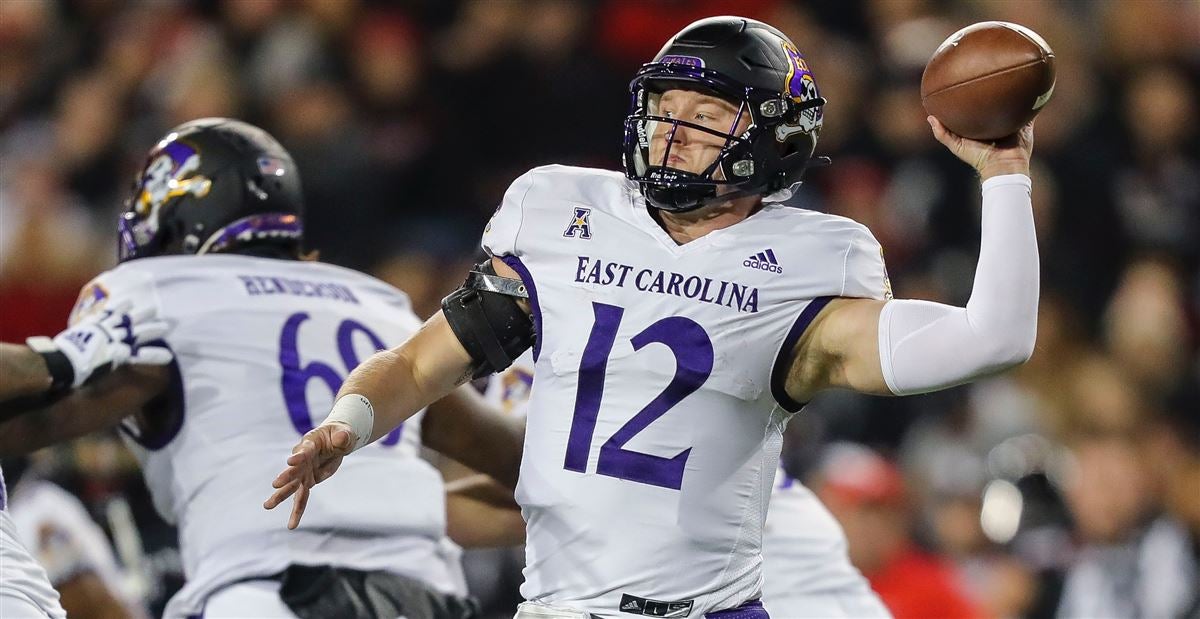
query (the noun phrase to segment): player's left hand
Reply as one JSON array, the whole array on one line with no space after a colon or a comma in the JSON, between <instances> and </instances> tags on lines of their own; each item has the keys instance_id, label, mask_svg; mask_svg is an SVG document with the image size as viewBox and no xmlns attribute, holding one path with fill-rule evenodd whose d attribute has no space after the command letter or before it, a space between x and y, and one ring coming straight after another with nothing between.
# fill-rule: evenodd
<instances>
[{"instance_id":1,"label":"player's left hand","mask_svg":"<svg viewBox=\"0 0 1200 619\"><path fill-rule=\"evenodd\" d=\"M272 484L276 491L263 503L264 509L273 509L295 493L292 511L287 525L289 529L296 529L306 508L311 488L332 476L341 464L343 457L350 453L355 443L353 432L343 423L334 422L322 424L307 433L293 449L292 454L287 460L287 468L276 477Z\"/></svg>"},{"instance_id":2,"label":"player's left hand","mask_svg":"<svg viewBox=\"0 0 1200 619\"><path fill-rule=\"evenodd\" d=\"M956 156L973 167L983 180L995 176L1006 174L1022 174L1029 175L1034 140L1032 120L1013 135L993 142L977 141L957 135L944 126L936 117L929 115L927 119L937 140L945 146Z\"/></svg>"}]
</instances>

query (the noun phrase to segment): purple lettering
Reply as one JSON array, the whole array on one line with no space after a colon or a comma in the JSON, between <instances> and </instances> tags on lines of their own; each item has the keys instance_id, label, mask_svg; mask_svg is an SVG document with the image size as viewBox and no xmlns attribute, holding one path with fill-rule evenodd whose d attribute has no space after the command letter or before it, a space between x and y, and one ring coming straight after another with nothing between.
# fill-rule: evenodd
<instances>
[{"instance_id":1,"label":"purple lettering","mask_svg":"<svg viewBox=\"0 0 1200 619\"><path fill-rule=\"evenodd\" d=\"M671 273L666 289L666 293L676 296L681 296L679 286L683 280L683 276L677 273Z\"/></svg>"},{"instance_id":2,"label":"purple lettering","mask_svg":"<svg viewBox=\"0 0 1200 619\"><path fill-rule=\"evenodd\" d=\"M662 271L658 271L650 287L650 290L663 294L664 292L664 274Z\"/></svg>"},{"instance_id":3,"label":"purple lettering","mask_svg":"<svg viewBox=\"0 0 1200 619\"><path fill-rule=\"evenodd\" d=\"M749 295L746 300L745 304L741 307L741 311L747 311L755 314L758 310L758 288L751 288Z\"/></svg>"},{"instance_id":4,"label":"purple lettering","mask_svg":"<svg viewBox=\"0 0 1200 619\"><path fill-rule=\"evenodd\" d=\"M600 282L600 274L603 261L597 260L593 265L585 279L587 282L599 284Z\"/></svg>"},{"instance_id":5,"label":"purple lettering","mask_svg":"<svg viewBox=\"0 0 1200 619\"><path fill-rule=\"evenodd\" d=\"M578 261L577 270L575 278L575 282L583 282L583 274L588 264L589 258L585 256L579 256Z\"/></svg>"},{"instance_id":6,"label":"purple lettering","mask_svg":"<svg viewBox=\"0 0 1200 619\"><path fill-rule=\"evenodd\" d=\"M620 278L617 282L617 287L623 287L626 277L633 268L631 265L620 265L621 273Z\"/></svg>"},{"instance_id":7,"label":"purple lettering","mask_svg":"<svg viewBox=\"0 0 1200 619\"><path fill-rule=\"evenodd\" d=\"M742 308L747 287L734 283L731 289L731 295L729 301L730 302L729 306L738 308L740 312Z\"/></svg>"},{"instance_id":8,"label":"purple lettering","mask_svg":"<svg viewBox=\"0 0 1200 619\"><path fill-rule=\"evenodd\" d=\"M648 269L642 269L638 274L635 279L635 285L638 290L645 291L649 291L649 286L647 285L644 286L642 282L642 277L645 275L650 275L651 271Z\"/></svg>"}]
</instances>

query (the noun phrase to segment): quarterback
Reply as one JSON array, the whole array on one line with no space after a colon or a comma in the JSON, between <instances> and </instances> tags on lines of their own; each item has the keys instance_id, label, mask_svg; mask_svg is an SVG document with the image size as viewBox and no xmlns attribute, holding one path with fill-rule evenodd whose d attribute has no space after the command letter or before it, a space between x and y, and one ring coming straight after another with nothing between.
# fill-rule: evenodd
<instances>
[{"instance_id":1,"label":"quarterback","mask_svg":"<svg viewBox=\"0 0 1200 619\"><path fill-rule=\"evenodd\" d=\"M269 476L297 439L313 428L315 412L329 407L346 374L375 351L403 343L420 325L402 291L364 274L303 259L303 204L296 166L282 146L263 130L231 119L202 119L174 128L151 150L119 226L121 264L93 280L82 291L71 321L87 321L94 313L132 303L134 313L150 311L172 328L160 342L175 356L169 366L124 366L83 390L7 422L0 430L0 455L19 453L100 428L118 425L139 460L158 511L177 526L187 583L166 608L167 617L346 617L405 616L415 619L464 619L475 615L474 604L459 596L442 547L446 516L442 478L418 453L423 443L482 471L517 471L521 428L482 407L482 399L466 387L395 428L342 471L337 490L312 501L310 526L290 534L257 505L257 487L251 480Z\"/></svg>"},{"instance_id":2,"label":"quarterback","mask_svg":"<svg viewBox=\"0 0 1200 619\"><path fill-rule=\"evenodd\" d=\"M848 219L780 204L812 162L825 104L809 66L790 39L766 24L738 17L715 17L691 24L671 39L631 82L632 110L626 121L624 173L558 166L535 168L512 183L482 237L489 256L413 337L400 347L374 355L348 377L327 419L298 443L266 504L272 507L294 493L292 526L301 518L313 485L329 478L346 455L364 448L469 377L498 370L531 345L535 371L516 498L527 523L527 556L519 617L763 617L762 533L786 421L818 391L836 386L874 394L910 394L946 388L1018 365L1032 353L1038 295L1038 263L1030 197L1031 125L1007 143L982 143L956 137L931 118L934 137L977 171L983 182L982 254L967 307L892 298L879 244L867 228ZM803 616L803 609L774 608L777 617Z\"/></svg>"}]
</instances>

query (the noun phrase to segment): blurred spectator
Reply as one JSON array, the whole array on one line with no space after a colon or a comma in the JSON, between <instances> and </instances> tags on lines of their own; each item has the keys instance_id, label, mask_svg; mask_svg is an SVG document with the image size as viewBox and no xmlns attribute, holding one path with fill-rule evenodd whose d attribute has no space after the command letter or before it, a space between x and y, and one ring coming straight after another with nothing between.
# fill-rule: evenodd
<instances>
[{"instance_id":1,"label":"blurred spectator","mask_svg":"<svg viewBox=\"0 0 1200 619\"><path fill-rule=\"evenodd\" d=\"M892 464L867 448L850 444L836 444L831 446L814 476L812 488L845 530L851 563L867 577L872 587L897 619L940 616L949 617L982 617L982 612L966 594L959 572L943 558L920 549L911 536L912 516L908 493L900 471Z\"/></svg>"},{"instance_id":2,"label":"blurred spectator","mask_svg":"<svg viewBox=\"0 0 1200 619\"><path fill-rule=\"evenodd\" d=\"M1115 617L1178 617L1190 608L1197 594L1197 566L1186 531L1172 520L1158 516L1150 471L1136 443L1121 434L1080 434L1070 443L1074 461L1066 486L1066 494L1083 545L1068 572L1057 616L1066 618L1110 616Z\"/></svg>"}]
</instances>

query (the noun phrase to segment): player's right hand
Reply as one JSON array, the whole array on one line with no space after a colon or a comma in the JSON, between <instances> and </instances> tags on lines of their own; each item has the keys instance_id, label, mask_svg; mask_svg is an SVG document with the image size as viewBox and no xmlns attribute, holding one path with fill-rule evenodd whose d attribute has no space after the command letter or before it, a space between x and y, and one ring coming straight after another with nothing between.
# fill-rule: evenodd
<instances>
[{"instance_id":1,"label":"player's right hand","mask_svg":"<svg viewBox=\"0 0 1200 619\"><path fill-rule=\"evenodd\" d=\"M273 509L294 494L293 508L287 525L289 529L296 529L307 505L310 489L333 475L341 464L343 457L350 453L356 441L356 437L346 424L338 422L324 423L305 434L292 451L292 455L286 460L287 468L276 477L271 486L277 490L263 503L264 509Z\"/></svg>"},{"instance_id":2,"label":"player's right hand","mask_svg":"<svg viewBox=\"0 0 1200 619\"><path fill-rule=\"evenodd\" d=\"M1034 140L1033 131L1034 121L1030 121L1014 135L1000 140L989 142L973 140L957 135L944 126L935 116L930 115L926 118L932 129L935 138L960 159L973 167L983 180L995 176L1006 174L1020 174L1029 175Z\"/></svg>"}]
</instances>

